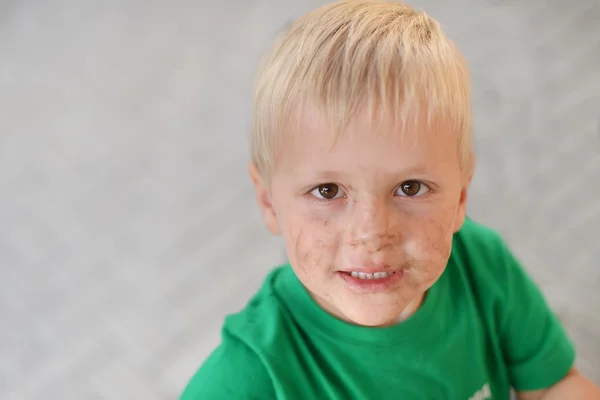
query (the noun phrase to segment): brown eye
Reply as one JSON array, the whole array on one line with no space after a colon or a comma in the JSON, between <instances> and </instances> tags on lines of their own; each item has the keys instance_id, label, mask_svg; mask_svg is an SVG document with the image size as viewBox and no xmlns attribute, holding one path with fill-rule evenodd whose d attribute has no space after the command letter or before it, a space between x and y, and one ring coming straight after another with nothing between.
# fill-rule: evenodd
<instances>
[{"instance_id":1,"label":"brown eye","mask_svg":"<svg viewBox=\"0 0 600 400\"><path fill-rule=\"evenodd\" d=\"M399 192L398 195L403 196L413 197L424 193L420 193L424 190L429 190L426 186L417 181L410 180L412 181L407 181L402 183L399 188Z\"/></svg>"},{"instance_id":2,"label":"brown eye","mask_svg":"<svg viewBox=\"0 0 600 400\"><path fill-rule=\"evenodd\" d=\"M314 196L328 200L336 198L341 192L339 186L336 184L330 183L326 183L328 184L323 184L318 186L311 192Z\"/></svg>"}]
</instances>

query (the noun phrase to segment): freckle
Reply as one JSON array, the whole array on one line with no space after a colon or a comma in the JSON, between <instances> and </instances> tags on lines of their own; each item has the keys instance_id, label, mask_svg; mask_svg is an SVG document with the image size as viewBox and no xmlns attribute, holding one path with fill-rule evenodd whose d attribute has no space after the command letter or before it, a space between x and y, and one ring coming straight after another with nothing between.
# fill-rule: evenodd
<instances>
[{"instance_id":1,"label":"freckle","mask_svg":"<svg viewBox=\"0 0 600 400\"><path fill-rule=\"evenodd\" d=\"M327 226L328 225L328 221L326 219L324 222L324 226Z\"/></svg>"}]
</instances>

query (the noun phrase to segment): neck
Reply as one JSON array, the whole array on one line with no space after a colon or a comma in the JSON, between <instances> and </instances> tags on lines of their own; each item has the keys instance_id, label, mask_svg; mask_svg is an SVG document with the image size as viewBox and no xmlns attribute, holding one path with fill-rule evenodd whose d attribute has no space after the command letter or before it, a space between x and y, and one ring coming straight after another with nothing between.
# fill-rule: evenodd
<instances>
[{"instance_id":1,"label":"neck","mask_svg":"<svg viewBox=\"0 0 600 400\"><path fill-rule=\"evenodd\" d=\"M393 323L394 324L400 323L404 321L414 314L418 310L422 304L424 300L426 293L424 293L415 299L402 311L398 317Z\"/></svg>"},{"instance_id":2,"label":"neck","mask_svg":"<svg viewBox=\"0 0 600 400\"><path fill-rule=\"evenodd\" d=\"M426 293L426 292L421 294L407 305L397 318L387 323L377 326L380 327L387 327L395 325L400 323L406 320L416 312L420 307L423 303ZM320 305L327 312L335 317L350 323L357 324L350 320L338 310L331 306L328 302L309 292L310 295L316 303Z\"/></svg>"}]
</instances>

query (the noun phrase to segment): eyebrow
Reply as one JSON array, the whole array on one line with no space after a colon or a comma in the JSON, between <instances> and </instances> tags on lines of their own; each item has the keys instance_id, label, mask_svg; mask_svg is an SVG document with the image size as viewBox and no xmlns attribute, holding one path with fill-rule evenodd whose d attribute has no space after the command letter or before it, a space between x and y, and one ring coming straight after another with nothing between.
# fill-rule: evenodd
<instances>
[{"instance_id":1,"label":"eyebrow","mask_svg":"<svg viewBox=\"0 0 600 400\"><path fill-rule=\"evenodd\" d=\"M383 173L389 176L395 176L402 175L407 177L414 176L418 177L419 176L431 174L434 170L434 166L428 168L424 165L418 165L403 169L399 169L395 170L391 169L384 171ZM304 170L298 170L300 169L294 171L295 174L301 176L312 175L313 179L321 179L325 180L330 179L336 179L349 174L349 171L339 170L330 170L311 172Z\"/></svg>"}]
</instances>

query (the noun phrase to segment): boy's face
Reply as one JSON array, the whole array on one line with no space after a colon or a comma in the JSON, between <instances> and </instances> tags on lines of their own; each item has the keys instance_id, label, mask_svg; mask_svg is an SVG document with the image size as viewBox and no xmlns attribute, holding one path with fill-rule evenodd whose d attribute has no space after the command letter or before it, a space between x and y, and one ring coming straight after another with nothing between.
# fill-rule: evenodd
<instances>
[{"instance_id":1,"label":"boy's face","mask_svg":"<svg viewBox=\"0 0 600 400\"><path fill-rule=\"evenodd\" d=\"M423 124L400 134L384 126L370 127L365 117L357 116L335 141L326 123L317 113L305 112L296 123L290 123L268 186L251 165L251 170L263 216L271 232L284 235L290 262L297 276L318 303L333 315L356 324L370 326L391 325L418 307L426 291L442 274L450 255L453 233L459 229L464 221L468 180L463 179L459 162L456 134L434 124L430 130Z\"/></svg>"}]
</instances>

